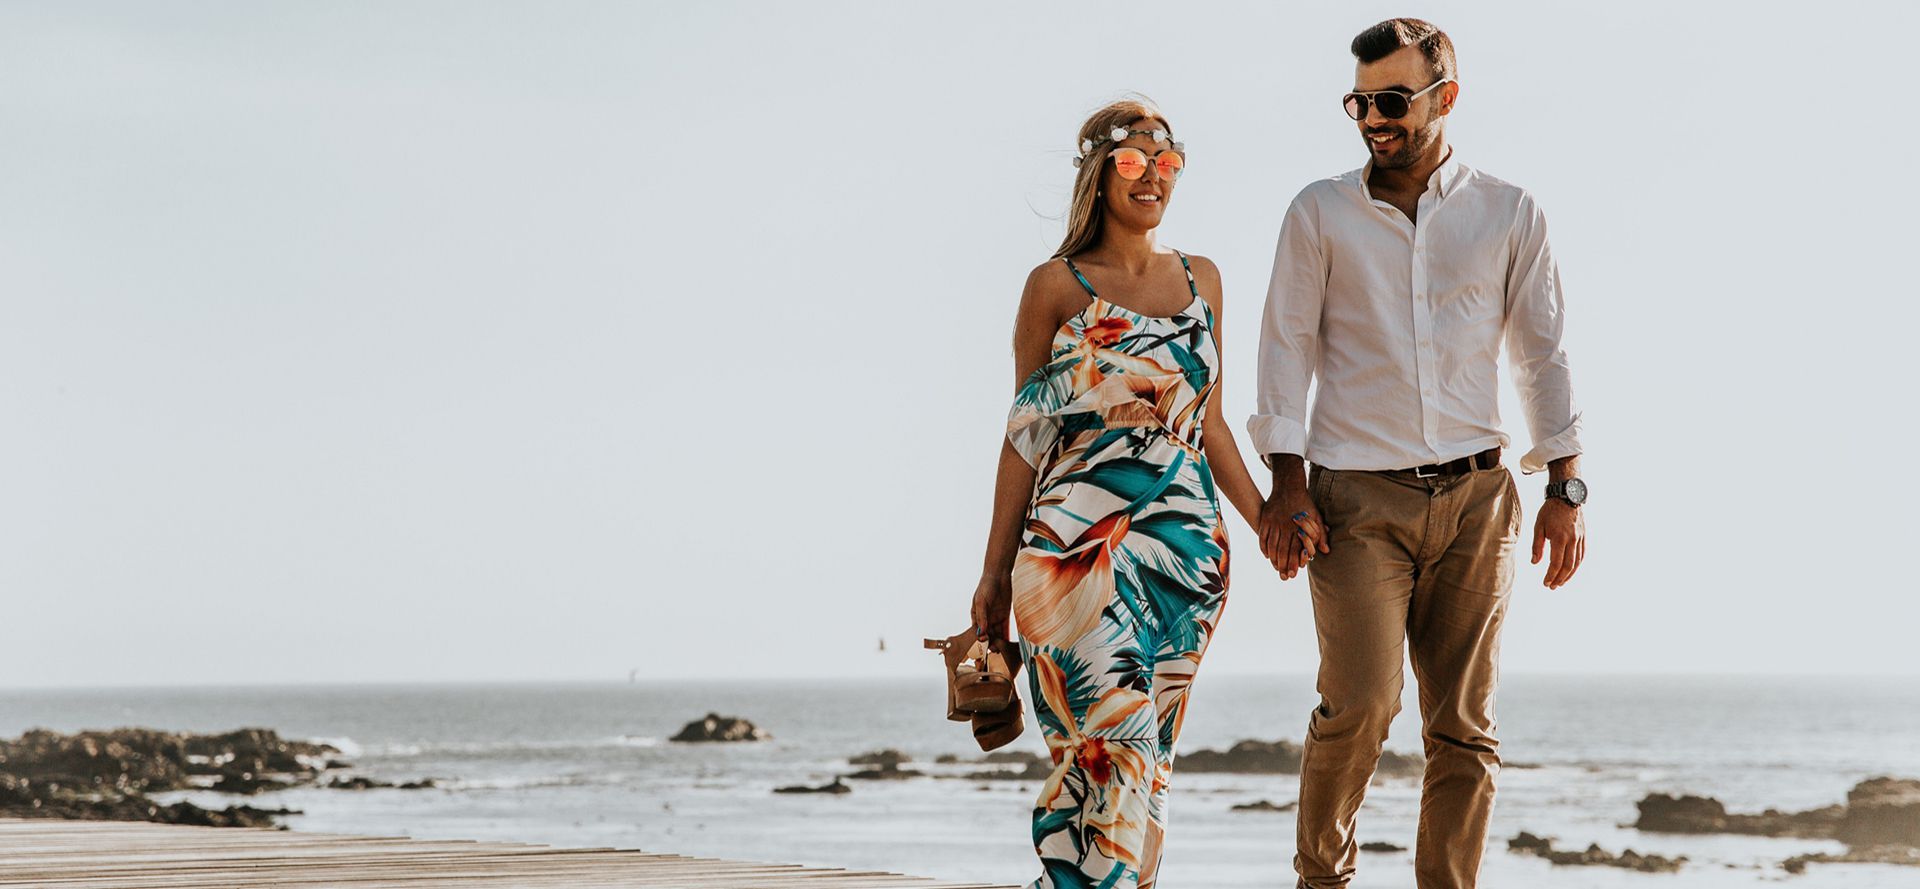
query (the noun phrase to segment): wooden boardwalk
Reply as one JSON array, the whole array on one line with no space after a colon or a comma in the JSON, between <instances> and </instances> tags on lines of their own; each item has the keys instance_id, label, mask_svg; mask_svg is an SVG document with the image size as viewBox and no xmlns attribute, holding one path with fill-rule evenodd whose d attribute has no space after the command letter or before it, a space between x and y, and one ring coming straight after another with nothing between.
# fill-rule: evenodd
<instances>
[{"instance_id":1,"label":"wooden boardwalk","mask_svg":"<svg viewBox=\"0 0 1920 889\"><path fill-rule=\"evenodd\" d=\"M85 887L89 889L226 889L281 886L422 889L430 887L664 887L758 889L1015 889L983 884L948 883L896 874L705 859L604 848L564 849L530 844L428 840L240 828L214 828L143 823L0 818L0 887Z\"/></svg>"}]
</instances>

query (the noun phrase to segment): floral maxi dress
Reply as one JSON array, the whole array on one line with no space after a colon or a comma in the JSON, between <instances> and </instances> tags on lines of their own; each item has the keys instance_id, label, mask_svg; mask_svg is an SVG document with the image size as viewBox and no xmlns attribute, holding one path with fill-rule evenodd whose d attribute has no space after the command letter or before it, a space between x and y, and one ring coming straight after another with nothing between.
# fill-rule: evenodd
<instances>
[{"instance_id":1,"label":"floral maxi dress","mask_svg":"<svg viewBox=\"0 0 1920 889\"><path fill-rule=\"evenodd\" d=\"M1038 474L1012 576L1012 605L1040 726L1055 764L1035 803L1031 835L1044 871L1029 887L1131 889L1154 886L1164 833L1168 786L1188 689L1225 603L1228 544L1212 476L1202 448L1202 421L1217 383L1218 352L1212 309L1198 294L1186 256L1179 254L1193 298L1185 311L1170 317L1143 315L1102 300L1069 258L1064 260L1093 301L1055 333L1050 360L1021 383L1008 421L1007 438Z\"/></svg>"}]
</instances>

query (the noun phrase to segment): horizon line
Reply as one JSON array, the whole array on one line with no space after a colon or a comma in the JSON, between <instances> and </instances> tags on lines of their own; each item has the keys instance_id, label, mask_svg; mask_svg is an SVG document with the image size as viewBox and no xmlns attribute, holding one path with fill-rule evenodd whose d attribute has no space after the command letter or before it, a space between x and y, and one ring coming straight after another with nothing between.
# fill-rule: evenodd
<instances>
[{"instance_id":1,"label":"horizon line","mask_svg":"<svg viewBox=\"0 0 1920 889\"><path fill-rule=\"evenodd\" d=\"M826 681L852 683L923 682L931 684L940 681L938 673L906 674L863 674L748 676L721 677L672 675L625 678L591 677L493 677L473 679L411 678L383 679L342 679L191 682L0 684L0 692L64 692L301 688L412 687L471 688L475 687L575 685L582 686L615 686L677 684L698 685L757 684L780 685ZM1608 671L1555 670L1503 670L1501 680L1545 678L1581 679L1650 678L1691 679L1816 679L1913 680L1920 683L1920 672L1821 671L1817 672L1761 671L1612 670ZM1316 674L1311 670L1263 672L1247 671L1221 671L1210 676L1215 679L1312 679Z\"/></svg>"}]
</instances>

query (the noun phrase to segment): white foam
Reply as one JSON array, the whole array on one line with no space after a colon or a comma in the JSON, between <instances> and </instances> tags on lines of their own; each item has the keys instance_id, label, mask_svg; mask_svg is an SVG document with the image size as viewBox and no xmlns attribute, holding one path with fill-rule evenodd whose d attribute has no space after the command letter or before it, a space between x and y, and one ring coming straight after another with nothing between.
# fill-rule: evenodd
<instances>
[{"instance_id":1,"label":"white foam","mask_svg":"<svg viewBox=\"0 0 1920 889\"><path fill-rule=\"evenodd\" d=\"M363 752L361 745L349 737L342 736L340 737L321 737L308 739L313 743L329 745L339 750L344 757L359 757Z\"/></svg>"}]
</instances>

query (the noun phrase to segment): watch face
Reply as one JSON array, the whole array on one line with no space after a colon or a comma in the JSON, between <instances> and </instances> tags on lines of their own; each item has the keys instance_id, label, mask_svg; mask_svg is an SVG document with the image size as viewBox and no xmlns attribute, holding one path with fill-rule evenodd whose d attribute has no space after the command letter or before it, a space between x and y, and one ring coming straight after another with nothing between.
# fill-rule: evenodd
<instances>
[{"instance_id":1,"label":"watch face","mask_svg":"<svg viewBox=\"0 0 1920 889\"><path fill-rule=\"evenodd\" d=\"M1564 495L1567 500L1574 505L1583 504L1587 497L1587 488L1582 480L1575 478L1567 480L1564 484Z\"/></svg>"}]
</instances>

